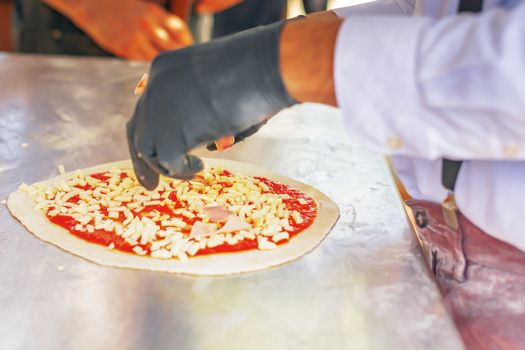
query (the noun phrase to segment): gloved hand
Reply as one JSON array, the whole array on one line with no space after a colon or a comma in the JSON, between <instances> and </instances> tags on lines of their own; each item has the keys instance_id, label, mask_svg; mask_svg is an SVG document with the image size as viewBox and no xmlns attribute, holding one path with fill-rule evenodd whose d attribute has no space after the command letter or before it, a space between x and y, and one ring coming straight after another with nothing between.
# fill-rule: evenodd
<instances>
[{"instance_id":1,"label":"gloved hand","mask_svg":"<svg viewBox=\"0 0 525 350\"><path fill-rule=\"evenodd\" d=\"M189 179L204 166L200 159L187 153L198 145L211 143L227 135L237 135L242 138L256 131L270 116L295 103L286 90L280 75L279 54L279 44L280 34L285 22L279 22L271 25L256 28L207 43L160 54L152 64L146 89L138 102L133 116L127 126L128 143L136 175L141 184L148 189L153 189L157 186L159 174L180 179Z\"/></svg>"}]
</instances>

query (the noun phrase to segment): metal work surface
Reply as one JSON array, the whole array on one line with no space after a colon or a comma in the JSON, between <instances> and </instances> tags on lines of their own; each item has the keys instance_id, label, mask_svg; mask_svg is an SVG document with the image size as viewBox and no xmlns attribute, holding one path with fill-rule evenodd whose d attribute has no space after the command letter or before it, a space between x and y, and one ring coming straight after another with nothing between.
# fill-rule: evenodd
<instances>
[{"instance_id":1,"label":"metal work surface","mask_svg":"<svg viewBox=\"0 0 525 350\"><path fill-rule=\"evenodd\" d=\"M459 349L461 343L434 284L427 271L382 158L350 143L338 110L310 104L285 111L249 140L223 153L200 153L256 164L315 186L340 205L341 219L318 248L303 258L281 267L257 273L217 278L192 277L98 266L36 239L10 215L5 205L0 206L0 349L352 349ZM40 56L0 55L0 199L5 199L22 182L31 183L57 175L57 164L64 164L69 171L129 157L124 133L125 124L134 106L133 87L148 66L111 59L56 58Z\"/></svg>"}]
</instances>

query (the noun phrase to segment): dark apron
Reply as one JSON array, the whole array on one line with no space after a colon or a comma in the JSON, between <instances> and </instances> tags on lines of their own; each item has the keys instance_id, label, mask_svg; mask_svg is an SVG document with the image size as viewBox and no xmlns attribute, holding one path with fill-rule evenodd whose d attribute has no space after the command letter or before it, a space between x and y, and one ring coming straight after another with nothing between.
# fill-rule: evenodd
<instances>
[{"instance_id":1,"label":"dark apron","mask_svg":"<svg viewBox=\"0 0 525 350\"><path fill-rule=\"evenodd\" d=\"M449 227L443 214L443 209L440 204L425 201L411 200L406 203L412 210L417 224L416 230L426 259L440 289L446 306L454 321L467 349L525 349L525 253L514 247L490 236L476 226L460 213L458 213L458 229L454 230Z\"/></svg>"}]
</instances>

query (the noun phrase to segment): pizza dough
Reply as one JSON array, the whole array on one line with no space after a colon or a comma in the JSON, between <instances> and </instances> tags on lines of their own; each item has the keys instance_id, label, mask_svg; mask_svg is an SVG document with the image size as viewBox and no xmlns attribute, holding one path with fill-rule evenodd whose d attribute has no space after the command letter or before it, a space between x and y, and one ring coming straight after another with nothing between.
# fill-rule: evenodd
<instances>
[{"instance_id":1,"label":"pizza dough","mask_svg":"<svg viewBox=\"0 0 525 350\"><path fill-rule=\"evenodd\" d=\"M221 166L225 169L240 173L249 176L260 176L286 184L309 195L317 202L318 208L317 216L312 225L285 244L281 245L276 249L264 251L256 250L196 256L186 261L158 259L147 256L142 256L115 250L111 250L104 246L78 238L65 229L50 222L44 213L34 209L35 204L32 198L25 192L19 190L9 195L8 202L8 207L12 214L31 232L39 238L74 254L101 265L196 275L209 275L214 276L240 273L261 270L280 265L298 259L315 248L325 237L334 225L339 217L339 210L336 204L324 194L310 186L250 164L227 160L209 159L204 159L206 166L211 167ZM86 174L108 171L112 168L126 169L132 167L130 160L101 165L81 170ZM41 182L46 185L71 178L72 172Z\"/></svg>"}]
</instances>

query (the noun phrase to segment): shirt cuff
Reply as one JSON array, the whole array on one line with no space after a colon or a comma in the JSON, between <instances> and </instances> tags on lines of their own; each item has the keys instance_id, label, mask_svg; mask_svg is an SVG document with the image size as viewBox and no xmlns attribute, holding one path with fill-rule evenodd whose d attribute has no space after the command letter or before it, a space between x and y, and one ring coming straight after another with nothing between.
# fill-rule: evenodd
<instances>
[{"instance_id":1,"label":"shirt cuff","mask_svg":"<svg viewBox=\"0 0 525 350\"><path fill-rule=\"evenodd\" d=\"M356 16L345 19L338 32L334 60L334 78L337 102L342 111L351 136L355 140L376 151L386 154L414 154L414 149L421 145L421 135L409 131L414 128L409 125L411 119L421 108L418 104L420 99L416 77L417 54L419 35L430 20L426 18L391 16Z\"/></svg>"}]
</instances>

